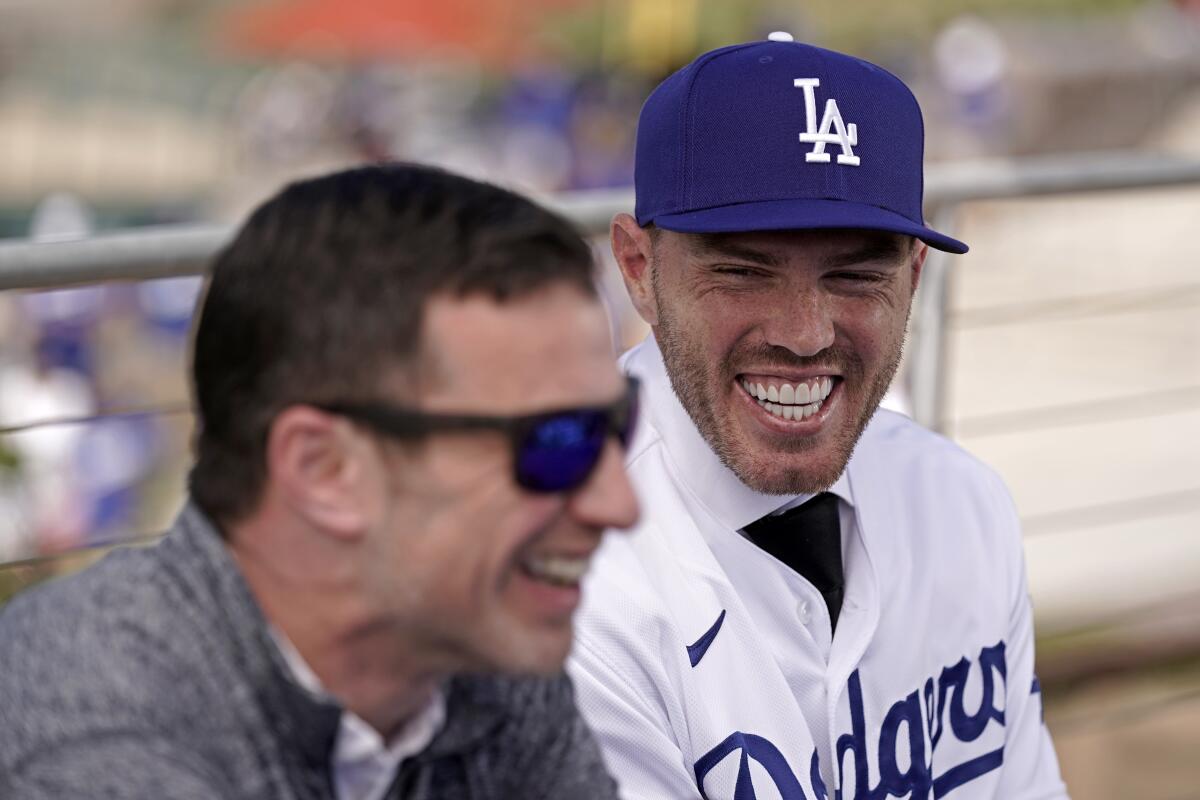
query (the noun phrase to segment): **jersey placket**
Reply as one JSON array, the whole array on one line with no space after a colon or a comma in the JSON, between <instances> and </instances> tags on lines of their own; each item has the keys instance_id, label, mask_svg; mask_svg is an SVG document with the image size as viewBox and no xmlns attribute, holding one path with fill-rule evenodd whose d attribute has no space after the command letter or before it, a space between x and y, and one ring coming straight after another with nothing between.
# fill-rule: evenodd
<instances>
[{"instance_id":1,"label":"jersey placket","mask_svg":"<svg viewBox=\"0 0 1200 800\"><path fill-rule=\"evenodd\" d=\"M823 764L827 758L827 675L827 660L831 651L832 630L828 611L821 593L808 581L739 534L723 537L721 543L711 542L733 588L745 605L748 616L769 648L769 655L791 692ZM804 753L802 762L791 764L798 774L808 775L810 753Z\"/></svg>"},{"instance_id":2,"label":"jersey placket","mask_svg":"<svg viewBox=\"0 0 1200 800\"><path fill-rule=\"evenodd\" d=\"M842 530L848 533L844 539L843 559L845 566L845 595L836 633L831 646L825 678L826 711L824 717L828 735L814 738L826 749L821 753L822 775L832 798L841 768L837 763L837 739L848 729L837 711L842 705L850 676L859 665L875 632L880 616L879 593L874 566L867 551L861 517L854 508L843 506L841 510Z\"/></svg>"}]
</instances>

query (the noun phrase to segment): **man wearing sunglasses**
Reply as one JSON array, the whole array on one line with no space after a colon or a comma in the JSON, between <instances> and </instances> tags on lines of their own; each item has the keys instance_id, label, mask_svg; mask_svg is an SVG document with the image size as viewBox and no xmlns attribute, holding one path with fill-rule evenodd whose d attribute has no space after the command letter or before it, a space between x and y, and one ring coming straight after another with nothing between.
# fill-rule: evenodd
<instances>
[{"instance_id":1,"label":"man wearing sunglasses","mask_svg":"<svg viewBox=\"0 0 1200 800\"><path fill-rule=\"evenodd\" d=\"M644 381L644 425L629 450L629 469L646 507L634 535L607 543L591 575L572 660L580 702L627 800L970 798L1041 800L1064 797L1033 671L1033 637L1016 514L999 478L952 444L878 407L897 369L911 303L929 248L963 254L966 245L926 226L922 218L922 119L915 98L897 78L862 60L798 43L780 32L766 40L710 51L663 82L646 101L639 120L635 172L636 214L619 214L612 223L612 248L633 301L654 335L624 358L624 367Z\"/></svg>"},{"instance_id":2,"label":"man wearing sunglasses","mask_svg":"<svg viewBox=\"0 0 1200 800\"><path fill-rule=\"evenodd\" d=\"M638 515L621 457L634 423L637 386L615 368L606 314L597 298L590 249L566 222L513 193L424 167L399 165L364 168L294 184L258 209L216 261L195 332L193 370L198 429L189 500L171 531L155 547L120 551L80 574L18 596L0 615L0 797L265 798L613 798L616 792L562 672L583 574L605 528L628 528Z\"/></svg>"}]
</instances>

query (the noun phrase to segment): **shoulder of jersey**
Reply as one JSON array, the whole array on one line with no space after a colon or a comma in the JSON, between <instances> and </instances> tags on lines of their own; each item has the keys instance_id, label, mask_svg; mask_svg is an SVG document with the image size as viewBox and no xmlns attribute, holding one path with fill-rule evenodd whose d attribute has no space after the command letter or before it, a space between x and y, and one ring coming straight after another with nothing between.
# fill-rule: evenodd
<instances>
[{"instance_id":1,"label":"shoulder of jersey","mask_svg":"<svg viewBox=\"0 0 1200 800\"><path fill-rule=\"evenodd\" d=\"M865 430L856 452L868 457L882 460L898 472L915 479L926 477L946 481L984 484L989 488L1007 491L997 472L955 442L918 424L906 416L881 408Z\"/></svg>"},{"instance_id":2,"label":"shoulder of jersey","mask_svg":"<svg viewBox=\"0 0 1200 800\"><path fill-rule=\"evenodd\" d=\"M892 495L890 502L894 511L915 520L943 519L945 525L916 524L910 527L913 536L924 537L922 546L932 548L976 548L1012 563L1020 562L1022 549L1019 518L1009 490L998 473L952 441L917 424L903 415L881 409L876 415L859 444L855 459L863 458L857 467L851 462L851 484L874 492L884 485Z\"/></svg>"}]
</instances>

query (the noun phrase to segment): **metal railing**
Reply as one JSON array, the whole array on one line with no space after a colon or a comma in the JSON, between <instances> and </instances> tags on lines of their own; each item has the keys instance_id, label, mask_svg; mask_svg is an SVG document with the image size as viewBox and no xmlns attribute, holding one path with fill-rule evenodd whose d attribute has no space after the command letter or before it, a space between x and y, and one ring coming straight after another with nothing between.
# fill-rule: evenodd
<instances>
[{"instance_id":1,"label":"metal railing","mask_svg":"<svg viewBox=\"0 0 1200 800\"><path fill-rule=\"evenodd\" d=\"M1123 189L1200 185L1200 160L1141 153L1111 152L1008 160L997 159L931 165L927 170L925 192L927 214L939 230L953 233L956 207L966 201ZM229 241L235 230L228 225L157 226L104 234L71 241L0 241L0 289L46 289L101 281L150 279L202 274L214 254ZM947 313L947 255L936 251L928 258L917 301L907 367L907 385L916 421L934 430L944 430L943 399L945 395L945 328ZM624 189L559 194L541 200L572 219L586 234L603 234L613 214L633 209L633 191Z\"/></svg>"},{"instance_id":2,"label":"metal railing","mask_svg":"<svg viewBox=\"0 0 1200 800\"><path fill-rule=\"evenodd\" d=\"M206 225L150 227L100 235L73 241L35 242L17 240L0 242L0 289L44 289L97 281L139 280L204 273L211 256L232 237L233 227ZM1112 153L934 164L926 170L925 200L930 219L940 210L967 201L1106 190L1200 184L1200 160L1139 153ZM588 234L605 232L613 214L633 209L633 191L624 189L568 193L542 198L546 204L567 215Z\"/></svg>"}]
</instances>

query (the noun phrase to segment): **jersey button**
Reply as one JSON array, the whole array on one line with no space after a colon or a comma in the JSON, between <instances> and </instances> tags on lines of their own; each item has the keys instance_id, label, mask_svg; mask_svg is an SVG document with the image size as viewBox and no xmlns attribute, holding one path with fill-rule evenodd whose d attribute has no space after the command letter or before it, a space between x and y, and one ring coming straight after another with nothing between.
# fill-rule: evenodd
<instances>
[{"instance_id":1,"label":"jersey button","mask_svg":"<svg viewBox=\"0 0 1200 800\"><path fill-rule=\"evenodd\" d=\"M811 623L812 617L808 601L804 600L800 600L797 605L796 609L797 617L802 625L807 626Z\"/></svg>"}]
</instances>

